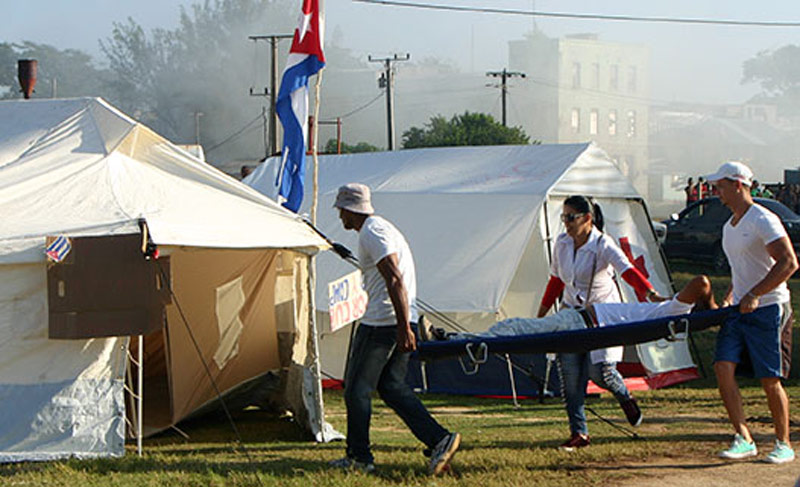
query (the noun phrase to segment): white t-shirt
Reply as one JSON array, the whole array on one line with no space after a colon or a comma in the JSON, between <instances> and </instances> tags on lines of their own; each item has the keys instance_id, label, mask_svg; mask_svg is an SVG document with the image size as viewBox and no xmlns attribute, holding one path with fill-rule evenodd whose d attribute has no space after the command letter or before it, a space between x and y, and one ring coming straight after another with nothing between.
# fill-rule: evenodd
<instances>
[{"instance_id":1,"label":"white t-shirt","mask_svg":"<svg viewBox=\"0 0 800 487\"><path fill-rule=\"evenodd\" d=\"M722 245L731 267L734 304L738 304L745 294L763 279L775 263L774 259L770 256L766 248L769 243L788 236L780 220L775 214L758 204L752 204L735 226L731 225L731 220L727 221L723 228ZM784 303L790 301L790 294L787 286L785 282L759 298L759 307L780 303Z\"/></svg>"},{"instance_id":2,"label":"white t-shirt","mask_svg":"<svg viewBox=\"0 0 800 487\"><path fill-rule=\"evenodd\" d=\"M366 219L359 233L359 241L358 256L364 279L364 286L368 296L368 304L364 315L361 319L362 323L375 326L393 326L397 324L396 317L385 281L377 267L377 263L391 254L397 254L398 264L407 293L410 310L410 320L415 323L419 317L416 307L416 282L414 261L408 244L404 237L396 227L382 217L373 215Z\"/></svg>"},{"instance_id":3,"label":"white t-shirt","mask_svg":"<svg viewBox=\"0 0 800 487\"><path fill-rule=\"evenodd\" d=\"M628 322L644 321L661 317L681 315L689 313L694 305L681 302L676 297L670 300L654 303L647 302L637 303L597 303L593 305L599 326L612 325Z\"/></svg>"},{"instance_id":4,"label":"white t-shirt","mask_svg":"<svg viewBox=\"0 0 800 487\"><path fill-rule=\"evenodd\" d=\"M563 281L565 285L563 296L564 305L573 308L586 306L587 293L590 283L592 288L588 296L589 304L610 302L617 303L621 301L619 291L613 278L615 270L621 274L633 266L622 251L614 242L612 238L593 227L586 243L575 252L573 239L566 233L560 234L555 243L550 273ZM623 356L623 346L590 351L591 363L620 362ZM593 269L596 275L592 280Z\"/></svg>"}]
</instances>

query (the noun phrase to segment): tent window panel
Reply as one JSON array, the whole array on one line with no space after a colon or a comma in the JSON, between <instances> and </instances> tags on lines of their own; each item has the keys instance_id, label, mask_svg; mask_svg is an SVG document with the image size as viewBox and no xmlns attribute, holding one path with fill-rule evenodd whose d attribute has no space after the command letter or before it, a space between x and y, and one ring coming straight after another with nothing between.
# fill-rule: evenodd
<instances>
[{"instance_id":1,"label":"tent window panel","mask_svg":"<svg viewBox=\"0 0 800 487\"><path fill-rule=\"evenodd\" d=\"M229 360L238 354L240 338L244 327L239 315L244 307L246 298L243 288L243 277L239 277L216 288L216 314L219 333L219 344L213 357L219 369L223 369Z\"/></svg>"}]
</instances>

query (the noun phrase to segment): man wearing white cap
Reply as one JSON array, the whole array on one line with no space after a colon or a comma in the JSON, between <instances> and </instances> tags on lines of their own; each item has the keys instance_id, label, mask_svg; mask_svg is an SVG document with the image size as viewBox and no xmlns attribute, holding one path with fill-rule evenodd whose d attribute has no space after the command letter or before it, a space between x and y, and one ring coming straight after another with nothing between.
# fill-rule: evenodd
<instances>
[{"instance_id":1,"label":"man wearing white cap","mask_svg":"<svg viewBox=\"0 0 800 487\"><path fill-rule=\"evenodd\" d=\"M358 231L359 237L358 259L363 273L365 290L368 295L368 304L351 346L351 354L345 377L345 400L347 412L347 441L346 456L330 463L335 467L371 472L375 470L370 445L369 432L371 412L371 395L376 389L384 401L398 414L417 438L427 446L431 456L429 472L437 476L445 470L460 444L461 435L447 431L430 414L405 381L410 352L416 349L416 340L411 324L417 322L415 265L408 243L398 229L384 218L374 215L369 188L363 184L351 183L339 188L334 207L339 209L341 221L345 229Z\"/></svg>"},{"instance_id":2,"label":"man wearing white cap","mask_svg":"<svg viewBox=\"0 0 800 487\"><path fill-rule=\"evenodd\" d=\"M782 463L794 460L795 454L789 442L789 408L788 399L780 381L788 372L784 364L781 347L781 334L785 326L791 326L790 296L786 281L798 268L798 263L790 240L778 217L764 207L753 202L750 190L753 179L753 172L741 162L726 162L713 174L706 177L718 189L721 202L734 213L723 227L722 245L731 267L731 285L722 305L738 304L739 310L729 315L717 336L714 368L721 397L736 434L730 448L719 453L724 458L739 459L757 455L757 448L747 426L740 393L735 377L736 367L745 353L749 354L755 374L759 379L766 394L776 433L776 442L773 450L764 460L771 463Z\"/></svg>"}]
</instances>

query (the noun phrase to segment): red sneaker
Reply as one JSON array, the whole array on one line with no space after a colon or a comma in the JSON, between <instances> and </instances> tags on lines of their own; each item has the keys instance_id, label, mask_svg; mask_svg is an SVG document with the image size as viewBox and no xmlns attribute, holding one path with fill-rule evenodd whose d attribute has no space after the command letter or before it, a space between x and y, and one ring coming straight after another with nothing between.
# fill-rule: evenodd
<instances>
[{"instance_id":1,"label":"red sneaker","mask_svg":"<svg viewBox=\"0 0 800 487\"><path fill-rule=\"evenodd\" d=\"M584 435L577 433L573 433L571 438L559 446L560 449L566 451L574 451L575 449L585 447L590 445L590 440L588 435Z\"/></svg>"}]
</instances>

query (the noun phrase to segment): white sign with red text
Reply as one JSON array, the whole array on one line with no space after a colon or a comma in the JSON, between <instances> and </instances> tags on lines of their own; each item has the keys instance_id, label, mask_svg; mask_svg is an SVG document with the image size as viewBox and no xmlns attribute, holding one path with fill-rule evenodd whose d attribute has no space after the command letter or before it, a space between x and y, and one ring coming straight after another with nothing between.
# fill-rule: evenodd
<instances>
[{"instance_id":1,"label":"white sign with red text","mask_svg":"<svg viewBox=\"0 0 800 487\"><path fill-rule=\"evenodd\" d=\"M329 294L329 310L331 333L362 317L366 309L368 297L362 286L362 275L359 269L337 280L328 284Z\"/></svg>"}]
</instances>

